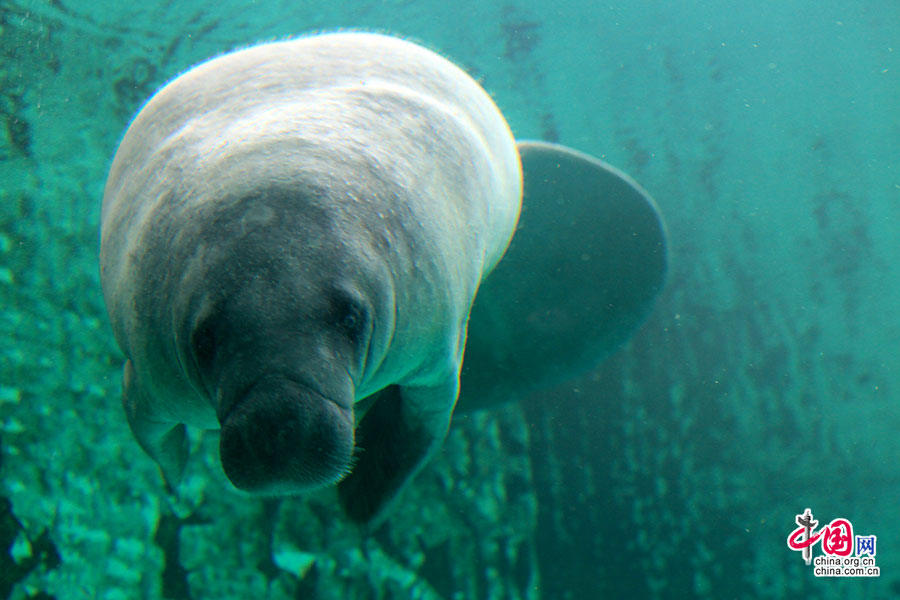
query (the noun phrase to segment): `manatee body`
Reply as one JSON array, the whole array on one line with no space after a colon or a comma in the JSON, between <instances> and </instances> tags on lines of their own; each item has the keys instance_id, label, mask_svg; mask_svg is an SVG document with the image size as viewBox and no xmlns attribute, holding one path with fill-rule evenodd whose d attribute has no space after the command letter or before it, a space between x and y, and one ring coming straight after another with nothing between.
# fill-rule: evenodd
<instances>
[{"instance_id":1,"label":"manatee body","mask_svg":"<svg viewBox=\"0 0 900 600\"><path fill-rule=\"evenodd\" d=\"M498 108L475 81L444 58L409 42L377 34L339 33L261 45L231 53L197 66L163 87L134 118L115 156L104 192L100 257L103 292L115 336L125 355L123 404L134 436L173 484L181 477L188 455L184 424L221 429L220 455L224 471L236 487L263 495L293 493L340 481L339 494L348 515L361 523L373 519L419 468L445 436L456 399L468 316L478 285L500 259L515 229L521 202L521 170L515 142Z\"/></svg>"},{"instance_id":2,"label":"manatee body","mask_svg":"<svg viewBox=\"0 0 900 600\"><path fill-rule=\"evenodd\" d=\"M347 514L359 523L374 520L434 451L446 433L458 394L464 345L466 356L461 408L476 408L519 398L530 391L588 368L631 333L658 293L665 271L665 235L653 201L626 176L590 157L557 145L515 141L498 108L474 80L443 58L412 43L377 34L338 33L267 44L224 55L188 71L161 89L136 116L117 151L105 189L101 222L101 281L115 337L125 354L123 406L135 437L172 485L180 479L188 456L185 425L220 429L220 456L224 471L237 488L260 494L289 494L335 483ZM524 223L509 246L522 205L522 166L526 183Z\"/></svg>"}]
</instances>

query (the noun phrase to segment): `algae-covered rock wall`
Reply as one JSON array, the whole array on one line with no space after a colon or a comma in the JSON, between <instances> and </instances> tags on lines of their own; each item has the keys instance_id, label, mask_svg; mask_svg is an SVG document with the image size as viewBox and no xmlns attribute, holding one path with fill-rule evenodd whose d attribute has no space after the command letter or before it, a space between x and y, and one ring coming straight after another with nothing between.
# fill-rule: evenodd
<instances>
[{"instance_id":1,"label":"algae-covered rock wall","mask_svg":"<svg viewBox=\"0 0 900 600\"><path fill-rule=\"evenodd\" d=\"M355 598L378 599L786 598L801 594L823 598L891 597L900 590L896 471L900 318L900 168L897 164L900 12L881 3L801 3L722 7L650 1L616 4L508 2L295 2L145 3L7 0L0 10L0 458L0 598ZM498 410L458 416L439 456L423 471L384 527L366 535L343 520L331 489L304 498L265 501L236 494L221 473L213 433L192 432L193 458L176 498L166 493L155 467L132 439L119 404L121 355L112 338L99 289L97 262L99 210L106 170L127 122L157 87L198 61L256 41L339 27L361 27L403 34L442 51L468 69L494 96L518 137L551 139L597 155L630 173L654 195L667 219L672 251L669 284L648 322L623 351L583 378ZM877 534L880 578L818 580L785 541L806 506L821 520L848 517L859 534Z\"/></svg>"}]
</instances>

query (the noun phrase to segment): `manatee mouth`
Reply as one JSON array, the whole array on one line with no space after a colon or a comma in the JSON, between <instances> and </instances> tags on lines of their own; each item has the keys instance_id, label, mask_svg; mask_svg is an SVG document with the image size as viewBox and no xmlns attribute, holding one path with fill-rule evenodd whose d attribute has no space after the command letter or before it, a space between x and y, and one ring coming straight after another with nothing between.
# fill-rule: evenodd
<instances>
[{"instance_id":1,"label":"manatee mouth","mask_svg":"<svg viewBox=\"0 0 900 600\"><path fill-rule=\"evenodd\" d=\"M287 494L300 492L336 482L348 472L354 445L353 412L339 407L338 403L295 381L279 376L271 376L257 381L230 410L221 425L220 456L224 471L236 488L259 494Z\"/></svg>"}]
</instances>

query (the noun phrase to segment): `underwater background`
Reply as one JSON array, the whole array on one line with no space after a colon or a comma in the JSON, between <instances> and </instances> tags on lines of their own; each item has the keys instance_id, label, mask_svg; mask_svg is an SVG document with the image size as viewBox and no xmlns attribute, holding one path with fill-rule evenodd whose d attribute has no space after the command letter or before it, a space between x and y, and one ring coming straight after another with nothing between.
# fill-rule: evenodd
<instances>
[{"instance_id":1,"label":"underwater background","mask_svg":"<svg viewBox=\"0 0 900 600\"><path fill-rule=\"evenodd\" d=\"M900 596L900 382L900 4L873 0L723 2L439 1L181 1L161 2L0 0L0 531L0 599L157 598L465 599L712 598L890 598ZM387 524L368 537L345 521L329 489L301 499L259 500L236 493L220 471L215 435L193 432L194 455L177 499L167 496L155 465L134 442L120 406L122 354L112 340L97 276L98 228L103 186L114 151L131 117L158 87L187 68L219 53L260 41L335 28L373 29L405 36L438 50L468 70L491 93L518 138L554 140L602 158L632 175L654 196L668 224L670 255L669 281L652 314L627 345L588 375L513 405L458 416L440 453L406 491ZM819 578L785 542L807 506L822 525L843 516L858 534L877 536L878 578Z\"/></svg>"}]
</instances>

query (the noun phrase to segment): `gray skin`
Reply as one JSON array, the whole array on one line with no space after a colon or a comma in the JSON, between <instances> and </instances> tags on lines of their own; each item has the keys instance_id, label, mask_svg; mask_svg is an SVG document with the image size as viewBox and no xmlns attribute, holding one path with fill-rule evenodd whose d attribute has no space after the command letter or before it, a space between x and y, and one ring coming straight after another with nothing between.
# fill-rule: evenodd
<instances>
[{"instance_id":1,"label":"gray skin","mask_svg":"<svg viewBox=\"0 0 900 600\"><path fill-rule=\"evenodd\" d=\"M455 412L487 408L519 399L584 374L626 342L646 317L664 285L667 269L667 238L664 223L651 196L627 175L598 159L559 145L525 140L518 144L524 176L522 211L515 235L500 263L480 287L470 317L460 392Z\"/></svg>"},{"instance_id":2,"label":"gray skin","mask_svg":"<svg viewBox=\"0 0 900 600\"><path fill-rule=\"evenodd\" d=\"M101 229L101 281L115 337L125 354L123 406L135 437L172 485L180 479L188 456L185 425L221 429L220 456L225 473L237 488L260 494L291 494L340 481L339 496L348 516L361 523L376 518L435 450L447 431L458 390L467 319L478 286L501 257L514 230L521 202L521 171L515 144L501 113L477 83L448 61L414 44L377 34L341 33L268 44L225 55L194 68L160 90L135 118L117 151L105 189Z\"/></svg>"}]
</instances>

